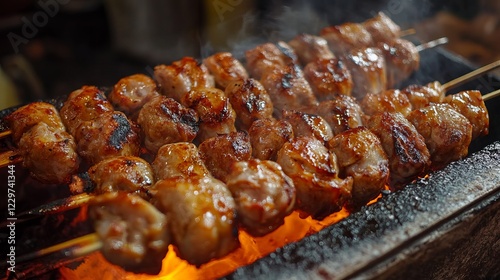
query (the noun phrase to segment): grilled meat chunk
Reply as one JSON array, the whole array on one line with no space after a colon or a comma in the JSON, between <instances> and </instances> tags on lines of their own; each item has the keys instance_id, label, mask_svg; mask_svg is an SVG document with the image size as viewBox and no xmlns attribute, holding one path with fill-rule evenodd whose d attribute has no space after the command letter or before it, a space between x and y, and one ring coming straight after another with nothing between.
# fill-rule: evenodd
<instances>
[{"instance_id":1,"label":"grilled meat chunk","mask_svg":"<svg viewBox=\"0 0 500 280\"><path fill-rule=\"evenodd\" d=\"M179 257L194 265L199 266L208 262L213 259L221 258L236 249L239 245L237 231L235 202L226 185L220 181L210 176L199 177L195 176L189 178L179 177L161 180L156 183L154 187L152 201L155 206L166 214L170 231L172 234L173 242L177 249Z\"/></svg>"},{"instance_id":2,"label":"grilled meat chunk","mask_svg":"<svg viewBox=\"0 0 500 280\"><path fill-rule=\"evenodd\" d=\"M263 160L275 160L277 153L283 145L294 137L293 127L289 122L282 120L278 120L269 118L267 119L261 119L254 121L248 131L250 138L252 149L252 157Z\"/></svg>"},{"instance_id":3,"label":"grilled meat chunk","mask_svg":"<svg viewBox=\"0 0 500 280\"><path fill-rule=\"evenodd\" d=\"M318 60L324 60L336 58L331 51L326 40L322 37L308 34L299 34L290 41L289 40L288 44L296 53L301 64L304 66L309 63Z\"/></svg>"},{"instance_id":4,"label":"grilled meat chunk","mask_svg":"<svg viewBox=\"0 0 500 280\"><path fill-rule=\"evenodd\" d=\"M158 95L157 86L154 80L143 74L133 74L135 75L128 76L121 79L116 83L108 96L109 101L111 102L115 109L123 112L128 116L134 116L142 107L146 103L154 97Z\"/></svg>"},{"instance_id":5,"label":"grilled meat chunk","mask_svg":"<svg viewBox=\"0 0 500 280\"><path fill-rule=\"evenodd\" d=\"M420 59L419 52L415 45L411 42L400 38L396 38L389 41L378 42L376 46L382 51L386 64L387 87L392 88L394 87L409 77L420 67Z\"/></svg>"},{"instance_id":6,"label":"grilled meat chunk","mask_svg":"<svg viewBox=\"0 0 500 280\"><path fill-rule=\"evenodd\" d=\"M233 163L244 160L250 160L252 153L252 148L250 143L250 139L247 133L241 132L232 132L228 134L220 135L204 140L199 146L200 155L207 168L214 177L226 183L226 178L229 173Z\"/></svg>"},{"instance_id":7,"label":"grilled meat chunk","mask_svg":"<svg viewBox=\"0 0 500 280\"><path fill-rule=\"evenodd\" d=\"M18 143L19 153L23 159L23 166L28 169L33 177L43 183L68 183L72 175L77 172L80 162L76 149L76 145L72 136L65 131L61 130L57 127L50 126L44 122L39 122L26 132L22 136Z\"/></svg>"},{"instance_id":8,"label":"grilled meat chunk","mask_svg":"<svg viewBox=\"0 0 500 280\"><path fill-rule=\"evenodd\" d=\"M316 219L322 219L331 214L340 210L351 197L352 178L340 179L338 175L337 157L326 148L320 140L312 137L296 137L284 144L278 152L277 159L277 163L282 166L283 171L292 179L296 188L297 196L297 207L305 215L309 215Z\"/></svg>"},{"instance_id":9,"label":"grilled meat chunk","mask_svg":"<svg viewBox=\"0 0 500 280\"><path fill-rule=\"evenodd\" d=\"M451 95L449 95L444 98L444 102L450 105L458 112L464 116L468 119L472 126L472 140L482 135L488 135L489 131L489 115L480 91L474 90L470 90L468 91L464 91Z\"/></svg>"},{"instance_id":10,"label":"grilled meat chunk","mask_svg":"<svg viewBox=\"0 0 500 280\"><path fill-rule=\"evenodd\" d=\"M275 71L290 65L295 65L298 63L298 59L292 48L283 42L278 42L277 44L267 43L258 46L245 52L247 67L252 78L258 79L259 81L264 74L268 75Z\"/></svg>"},{"instance_id":11,"label":"grilled meat chunk","mask_svg":"<svg viewBox=\"0 0 500 280\"><path fill-rule=\"evenodd\" d=\"M321 141L326 142L330 140L333 136L332 130L326 121L320 116L312 114L308 114L303 112L292 110L282 110L282 119L288 122L292 125L294 132L295 137L304 136L308 136L313 137Z\"/></svg>"},{"instance_id":12,"label":"grilled meat chunk","mask_svg":"<svg viewBox=\"0 0 500 280\"><path fill-rule=\"evenodd\" d=\"M249 76L246 70L239 60L233 57L231 53L227 52L220 52L208 57L209 58L204 59L203 63L214 77L215 82L218 87L223 90L230 84L237 81L241 80L248 79Z\"/></svg>"},{"instance_id":13,"label":"grilled meat chunk","mask_svg":"<svg viewBox=\"0 0 500 280\"><path fill-rule=\"evenodd\" d=\"M211 137L236 131L235 123L236 119L236 114L232 107L228 98L227 98L222 90L215 88L198 88L185 95L182 104L195 110L199 117L199 130L196 140L200 142Z\"/></svg>"},{"instance_id":14,"label":"grilled meat chunk","mask_svg":"<svg viewBox=\"0 0 500 280\"><path fill-rule=\"evenodd\" d=\"M116 192L108 193L95 197L89 207L89 217L92 221L96 232L103 244L101 251L108 261L123 268L128 271L136 273L158 274L162 266L162 260L165 256L168 250L168 245L172 242L168 229L166 216L148 202L135 195Z\"/></svg>"},{"instance_id":15,"label":"grilled meat chunk","mask_svg":"<svg viewBox=\"0 0 500 280\"><path fill-rule=\"evenodd\" d=\"M422 108L428 106L432 103L442 103L444 98L444 92L440 92L431 87L418 85L411 85L400 91L407 96L410 103L413 109L414 110Z\"/></svg>"},{"instance_id":16,"label":"grilled meat chunk","mask_svg":"<svg viewBox=\"0 0 500 280\"><path fill-rule=\"evenodd\" d=\"M159 65L154 68L154 76L160 87L160 93L177 101L182 103L183 97L189 92L198 88L207 88L214 87L215 83L213 78L209 73L207 68L192 57L185 57L180 60L174 62L170 65Z\"/></svg>"},{"instance_id":17,"label":"grilled meat chunk","mask_svg":"<svg viewBox=\"0 0 500 280\"><path fill-rule=\"evenodd\" d=\"M401 31L399 26L386 15L382 12L379 12L377 15L363 22L362 24L371 35L374 42L383 42L392 40L399 37Z\"/></svg>"},{"instance_id":18,"label":"grilled meat chunk","mask_svg":"<svg viewBox=\"0 0 500 280\"><path fill-rule=\"evenodd\" d=\"M237 112L236 121L236 126L240 128L240 130L248 130L254 121L259 119L272 118L273 110L273 104L269 95L260 82L251 78L230 83L226 88L225 93L229 100L233 108Z\"/></svg>"},{"instance_id":19,"label":"grilled meat chunk","mask_svg":"<svg viewBox=\"0 0 500 280\"><path fill-rule=\"evenodd\" d=\"M335 98L337 94L351 95L353 84L353 80L350 72L343 61L335 58L329 59L320 59L312 61L305 66L304 71L304 76L309 83L317 99L320 101L330 100Z\"/></svg>"},{"instance_id":20,"label":"grilled meat chunk","mask_svg":"<svg viewBox=\"0 0 500 280\"><path fill-rule=\"evenodd\" d=\"M254 236L262 236L273 231L284 223L284 218L290 214L294 208L296 192L293 182L283 171L280 165L272 161L263 161L256 159L251 159L246 161L242 161L235 163L227 177L227 186L234 198L239 220L245 230Z\"/></svg>"},{"instance_id":21,"label":"grilled meat chunk","mask_svg":"<svg viewBox=\"0 0 500 280\"><path fill-rule=\"evenodd\" d=\"M178 142L190 142L194 140L197 135L199 128L199 117L195 110L185 107L173 99L163 96L157 96L145 104L140 111L137 121L141 129L144 140L145 146L150 152L155 153L162 146L166 144Z\"/></svg>"},{"instance_id":22,"label":"grilled meat chunk","mask_svg":"<svg viewBox=\"0 0 500 280\"><path fill-rule=\"evenodd\" d=\"M408 98L408 96L399 90L393 89L389 89L384 91L380 93L369 93L364 96L360 103L361 107L363 111L366 115L373 115L378 113L387 112L393 113L398 112L406 116L412 111L412 104Z\"/></svg>"},{"instance_id":23,"label":"grilled meat chunk","mask_svg":"<svg viewBox=\"0 0 500 280\"><path fill-rule=\"evenodd\" d=\"M155 180L152 168L148 162L141 158L134 156L119 156L106 159L93 166L88 170L88 174L95 186L93 193L98 194L102 194L112 192L119 192L136 193L140 195L144 195L147 189L151 187L154 184Z\"/></svg>"},{"instance_id":24,"label":"grilled meat chunk","mask_svg":"<svg viewBox=\"0 0 500 280\"><path fill-rule=\"evenodd\" d=\"M373 39L371 35L368 31L362 24L348 22L341 25L331 26L323 28L320 32L320 35L327 40L331 50L333 50L333 53L338 56L357 48L364 48L369 47L373 45Z\"/></svg>"},{"instance_id":25,"label":"grilled meat chunk","mask_svg":"<svg viewBox=\"0 0 500 280\"><path fill-rule=\"evenodd\" d=\"M338 159L338 163L343 176L348 176L353 178L352 193L352 199L348 206L355 209L364 205L373 199L377 197L384 188L389 176L389 162L378 137L365 127L358 127L344 132L335 136L329 143L330 150L336 154Z\"/></svg>"},{"instance_id":26,"label":"grilled meat chunk","mask_svg":"<svg viewBox=\"0 0 500 280\"><path fill-rule=\"evenodd\" d=\"M465 117L456 111L448 104L434 104L411 112L407 118L415 127L420 134L424 137L426 144L431 156L432 168L439 169L451 162L458 160L464 157L468 154L468 150L472 137L472 125Z\"/></svg>"},{"instance_id":27,"label":"grilled meat chunk","mask_svg":"<svg viewBox=\"0 0 500 280\"><path fill-rule=\"evenodd\" d=\"M393 189L398 189L415 179L426 172L431 164L429 152L425 143L425 139L420 135L412 124L400 113L394 113L384 112L372 116L367 123L367 127L380 139L382 146L389 161L389 168L390 172L389 181L389 186Z\"/></svg>"},{"instance_id":28,"label":"grilled meat chunk","mask_svg":"<svg viewBox=\"0 0 500 280\"><path fill-rule=\"evenodd\" d=\"M152 164L156 180L166 179L174 177L184 177L188 178L194 176L209 176L211 175L201 158L197 147L192 143L180 142L178 143L166 144L160 148Z\"/></svg>"}]
</instances>

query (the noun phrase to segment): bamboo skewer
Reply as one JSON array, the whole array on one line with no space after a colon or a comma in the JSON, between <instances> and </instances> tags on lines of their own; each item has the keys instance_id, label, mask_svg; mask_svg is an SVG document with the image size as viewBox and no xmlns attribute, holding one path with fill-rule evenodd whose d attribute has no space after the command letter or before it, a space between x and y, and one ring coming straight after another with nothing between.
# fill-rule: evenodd
<instances>
[{"instance_id":1,"label":"bamboo skewer","mask_svg":"<svg viewBox=\"0 0 500 280\"><path fill-rule=\"evenodd\" d=\"M14 151L7 151L1 154L0 155L0 168L2 168L12 164L18 163L22 161L22 158Z\"/></svg>"},{"instance_id":2,"label":"bamboo skewer","mask_svg":"<svg viewBox=\"0 0 500 280\"><path fill-rule=\"evenodd\" d=\"M457 78L442 85L442 86L445 92L446 91L452 88L460 85L485 73L500 67L500 60L494 62L479 68L475 70Z\"/></svg>"},{"instance_id":3,"label":"bamboo skewer","mask_svg":"<svg viewBox=\"0 0 500 280\"><path fill-rule=\"evenodd\" d=\"M12 131L10 130L5 130L7 131L0 132L0 139L4 138L12 134Z\"/></svg>"},{"instance_id":4,"label":"bamboo skewer","mask_svg":"<svg viewBox=\"0 0 500 280\"><path fill-rule=\"evenodd\" d=\"M485 101L486 101L494 98L498 96L500 96L500 89L494 91L489 93L482 96L484 102Z\"/></svg>"},{"instance_id":5,"label":"bamboo skewer","mask_svg":"<svg viewBox=\"0 0 500 280\"><path fill-rule=\"evenodd\" d=\"M398 37L406 37L404 36L412 35L416 33L416 29L412 28L411 28L404 30L400 31L398 35L400 36Z\"/></svg>"},{"instance_id":6,"label":"bamboo skewer","mask_svg":"<svg viewBox=\"0 0 500 280\"><path fill-rule=\"evenodd\" d=\"M416 46L417 51L420 52L424 50L432 48L448 43L448 38L446 37L443 37L436 39Z\"/></svg>"}]
</instances>

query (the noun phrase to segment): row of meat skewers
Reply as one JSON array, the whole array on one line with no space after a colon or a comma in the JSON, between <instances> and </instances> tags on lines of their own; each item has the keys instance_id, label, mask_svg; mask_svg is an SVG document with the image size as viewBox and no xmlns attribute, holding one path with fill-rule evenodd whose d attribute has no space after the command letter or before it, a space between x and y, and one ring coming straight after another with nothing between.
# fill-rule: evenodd
<instances>
[{"instance_id":1,"label":"row of meat skewers","mask_svg":"<svg viewBox=\"0 0 500 280\"><path fill-rule=\"evenodd\" d=\"M319 220L347 205L355 210L377 196L387 182L394 190L430 170L466 156L471 139L488 133L488 116L481 94L476 91L463 92L445 98L443 89L436 84L386 91L385 62L377 49L365 48L338 60L335 56L319 57L311 46L321 45L321 37L301 35L289 43L264 44L246 52L246 67L228 53L220 53L205 59L202 65L190 57L155 68L155 81L143 75L133 75L118 82L106 98L97 87L84 87L72 93L59 112L45 103L31 103L6 118L24 163L40 181L67 182L81 168L79 156L92 167L88 171L96 187L89 212L101 241L102 251L109 261L135 272L157 273L168 244L174 243L181 257L196 266L225 255L237 247L236 227L238 223L254 236L263 235L278 227L294 208ZM146 162L137 158L143 151L142 141L148 154L155 155L150 171ZM52 158L54 165L45 161L41 169L37 165L45 158ZM134 221L142 224L134 224L128 219L141 216ZM50 150L61 153L46 156Z\"/></svg>"}]
</instances>

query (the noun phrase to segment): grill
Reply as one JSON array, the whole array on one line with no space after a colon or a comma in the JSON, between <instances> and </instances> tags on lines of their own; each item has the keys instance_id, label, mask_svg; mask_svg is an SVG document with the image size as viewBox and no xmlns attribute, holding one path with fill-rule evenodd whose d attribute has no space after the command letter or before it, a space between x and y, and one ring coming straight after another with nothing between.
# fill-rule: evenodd
<instances>
[{"instance_id":1,"label":"grill","mask_svg":"<svg viewBox=\"0 0 500 280\"><path fill-rule=\"evenodd\" d=\"M456 162L409 185L405 189L392 193L386 192L376 203L366 206L335 224L281 248L249 265L240 268L221 278L226 279L400 279L489 279L500 278L500 268L497 261L500 256L500 219L497 214L500 208L500 99L486 101L490 116L490 132L488 136L475 139L469 149L470 155L466 159ZM16 257L92 231L85 219L85 210L76 209L60 215L46 216L15 225ZM403 85L414 83L423 84L436 80L444 83L471 71L474 67L463 60L441 49L425 50L421 55L421 69ZM41 185L27 176L27 172L16 165L16 213L31 209L41 204L71 195L66 186L51 186ZM27 263L16 265L16 274L10 274L11 278L34 279L55 279L60 277L59 268L75 269L87 259L66 260L58 255ZM487 75L454 89L451 93L469 89L478 89L484 94L500 87L500 80L492 75ZM0 238L2 261L9 252L7 245L9 230L2 226L0 230ZM111 265L104 270L88 271L89 275L107 276L112 279L115 274ZM7 202L4 198L0 203L2 222L7 218ZM7 182L7 170L0 170L0 182ZM46 101L60 106L65 97ZM10 144L1 141L1 151L11 149ZM0 111L1 119L16 108ZM7 278L5 264L3 260L1 276ZM0 122L0 131L6 129Z\"/></svg>"}]
</instances>

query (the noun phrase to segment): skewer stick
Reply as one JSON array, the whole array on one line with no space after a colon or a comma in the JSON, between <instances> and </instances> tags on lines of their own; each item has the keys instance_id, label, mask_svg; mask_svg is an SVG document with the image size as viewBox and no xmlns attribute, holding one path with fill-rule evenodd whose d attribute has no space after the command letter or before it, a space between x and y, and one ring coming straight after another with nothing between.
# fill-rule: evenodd
<instances>
[{"instance_id":1,"label":"skewer stick","mask_svg":"<svg viewBox=\"0 0 500 280\"><path fill-rule=\"evenodd\" d=\"M500 60L494 62L477 69L462 76L446 83L442 85L442 88L446 91L452 88L460 85L483 74L499 67L500 67Z\"/></svg>"},{"instance_id":2,"label":"skewer stick","mask_svg":"<svg viewBox=\"0 0 500 280\"><path fill-rule=\"evenodd\" d=\"M47 204L42 205L33 209L20 213L16 218L23 218L35 215L35 216L51 214L55 214L77 208L87 204L95 195L85 193L80 194L61 199L53 201Z\"/></svg>"},{"instance_id":3,"label":"skewer stick","mask_svg":"<svg viewBox=\"0 0 500 280\"><path fill-rule=\"evenodd\" d=\"M7 151L1 154L0 155L0 168L6 167L6 166L17 163L22 161L22 158L14 151Z\"/></svg>"},{"instance_id":4,"label":"skewer stick","mask_svg":"<svg viewBox=\"0 0 500 280\"><path fill-rule=\"evenodd\" d=\"M417 31L413 28L411 28L409 29L403 30L398 33L399 37L402 37L415 34L416 32Z\"/></svg>"},{"instance_id":5,"label":"skewer stick","mask_svg":"<svg viewBox=\"0 0 500 280\"><path fill-rule=\"evenodd\" d=\"M493 98L500 96L500 89L494 91L489 93L482 96L484 102L485 101L486 101Z\"/></svg>"},{"instance_id":6,"label":"skewer stick","mask_svg":"<svg viewBox=\"0 0 500 280\"><path fill-rule=\"evenodd\" d=\"M39 250L16 258L16 262L20 262L19 263L31 261L37 258L45 256L54 253L59 252L66 257L71 258L81 257L85 255L89 254L102 248L102 243L97 233L92 233L79 237L57 244L50 247Z\"/></svg>"},{"instance_id":7,"label":"skewer stick","mask_svg":"<svg viewBox=\"0 0 500 280\"><path fill-rule=\"evenodd\" d=\"M416 47L417 51L420 52L427 49L432 48L448 43L448 38L446 37L441 37L441 38L430 41L417 46Z\"/></svg>"},{"instance_id":8,"label":"skewer stick","mask_svg":"<svg viewBox=\"0 0 500 280\"><path fill-rule=\"evenodd\" d=\"M0 132L0 139L4 138L12 134L12 131L10 130L5 130L7 131Z\"/></svg>"}]
</instances>

